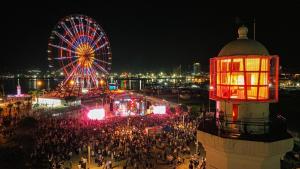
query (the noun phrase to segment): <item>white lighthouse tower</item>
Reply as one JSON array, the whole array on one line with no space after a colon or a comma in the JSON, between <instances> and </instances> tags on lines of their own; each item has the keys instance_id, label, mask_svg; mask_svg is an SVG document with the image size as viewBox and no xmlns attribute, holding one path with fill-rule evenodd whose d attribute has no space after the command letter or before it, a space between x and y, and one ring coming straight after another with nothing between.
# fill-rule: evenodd
<instances>
[{"instance_id":1,"label":"white lighthouse tower","mask_svg":"<svg viewBox=\"0 0 300 169\"><path fill-rule=\"evenodd\" d=\"M247 35L248 31L247 27L243 26L238 29L238 38L223 47L218 56L210 59L210 87L209 95L210 99L216 101L216 113L213 117L203 120L199 128L197 135L198 141L202 143L206 152L207 168L212 169L280 169L280 160L285 154L293 148L293 140L290 135L286 132L286 125L284 119L280 118L275 112L269 112L269 103L273 103L278 102L279 64L279 57L275 55L270 55L267 49L259 42L254 40L248 39Z\"/></svg>"},{"instance_id":2,"label":"white lighthouse tower","mask_svg":"<svg viewBox=\"0 0 300 169\"><path fill-rule=\"evenodd\" d=\"M17 96L21 96L21 88L20 83L18 78L17 92Z\"/></svg>"}]
</instances>

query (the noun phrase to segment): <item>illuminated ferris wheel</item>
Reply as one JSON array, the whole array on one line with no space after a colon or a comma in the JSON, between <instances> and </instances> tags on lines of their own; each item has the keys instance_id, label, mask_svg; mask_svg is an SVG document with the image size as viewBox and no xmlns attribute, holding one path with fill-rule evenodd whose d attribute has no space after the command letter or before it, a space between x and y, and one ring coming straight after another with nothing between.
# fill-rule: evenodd
<instances>
[{"instance_id":1,"label":"illuminated ferris wheel","mask_svg":"<svg viewBox=\"0 0 300 169\"><path fill-rule=\"evenodd\" d=\"M111 61L112 57L110 45L108 38L101 26L93 19L84 15L70 15L60 20L54 28L49 39L48 48L48 55L49 67L56 72L64 75L65 79L61 82L60 86L65 87L76 86L85 89L98 88L101 84L105 80L111 69Z\"/></svg>"}]
</instances>

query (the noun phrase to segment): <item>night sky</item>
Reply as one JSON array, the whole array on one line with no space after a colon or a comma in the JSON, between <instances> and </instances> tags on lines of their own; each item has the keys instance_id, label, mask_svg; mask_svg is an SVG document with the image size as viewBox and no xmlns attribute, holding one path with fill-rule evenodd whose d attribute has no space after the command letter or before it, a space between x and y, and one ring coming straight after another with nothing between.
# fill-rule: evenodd
<instances>
[{"instance_id":1,"label":"night sky","mask_svg":"<svg viewBox=\"0 0 300 169\"><path fill-rule=\"evenodd\" d=\"M112 50L112 72L129 71L134 72L157 71L170 71L181 64L183 69L187 70L192 63L196 61L200 62L204 70L208 70L208 59L217 55L223 45L237 38L237 28L242 23L248 26L251 39L253 33L251 20L255 17L257 25L256 39L265 45L271 53L280 55L281 65L291 71L300 71L300 65L298 61L300 56L299 51L300 29L299 25L300 19L299 4L272 4L264 5L253 1L250 5L244 1L234 4L215 4L207 5L185 1L166 3L141 3L133 2L121 3L117 1L110 2L92 1L70 1L66 3L52 1L44 4L16 4L6 5L2 4L1 17L1 54L0 71L5 72L9 71L13 72L26 70L32 68L47 69L47 44L51 31L60 18L72 14L83 14L94 18L103 28L109 37Z\"/></svg>"}]
</instances>

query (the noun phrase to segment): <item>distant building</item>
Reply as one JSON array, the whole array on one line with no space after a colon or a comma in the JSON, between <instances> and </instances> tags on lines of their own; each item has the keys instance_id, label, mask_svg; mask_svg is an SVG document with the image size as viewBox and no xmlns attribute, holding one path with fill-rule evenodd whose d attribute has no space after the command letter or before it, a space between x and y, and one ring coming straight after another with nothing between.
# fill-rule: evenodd
<instances>
[{"instance_id":1,"label":"distant building","mask_svg":"<svg viewBox=\"0 0 300 169\"><path fill-rule=\"evenodd\" d=\"M201 70L201 66L200 63L197 62L193 64L193 75L199 75Z\"/></svg>"},{"instance_id":2,"label":"distant building","mask_svg":"<svg viewBox=\"0 0 300 169\"><path fill-rule=\"evenodd\" d=\"M26 71L29 73L36 74L42 73L41 72L41 70L37 69L34 69Z\"/></svg>"}]
</instances>

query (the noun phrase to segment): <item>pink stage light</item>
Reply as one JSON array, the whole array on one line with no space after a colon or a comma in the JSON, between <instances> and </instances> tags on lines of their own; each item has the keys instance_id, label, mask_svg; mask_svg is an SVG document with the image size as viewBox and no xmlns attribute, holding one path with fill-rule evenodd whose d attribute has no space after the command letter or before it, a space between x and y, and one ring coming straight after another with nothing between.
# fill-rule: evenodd
<instances>
[{"instance_id":1,"label":"pink stage light","mask_svg":"<svg viewBox=\"0 0 300 169\"><path fill-rule=\"evenodd\" d=\"M166 114L166 106L153 106L153 113L156 114Z\"/></svg>"},{"instance_id":2,"label":"pink stage light","mask_svg":"<svg viewBox=\"0 0 300 169\"><path fill-rule=\"evenodd\" d=\"M89 111L87 115L89 119L94 120L103 120L105 117L105 110L102 108L98 109L93 109Z\"/></svg>"}]
</instances>

